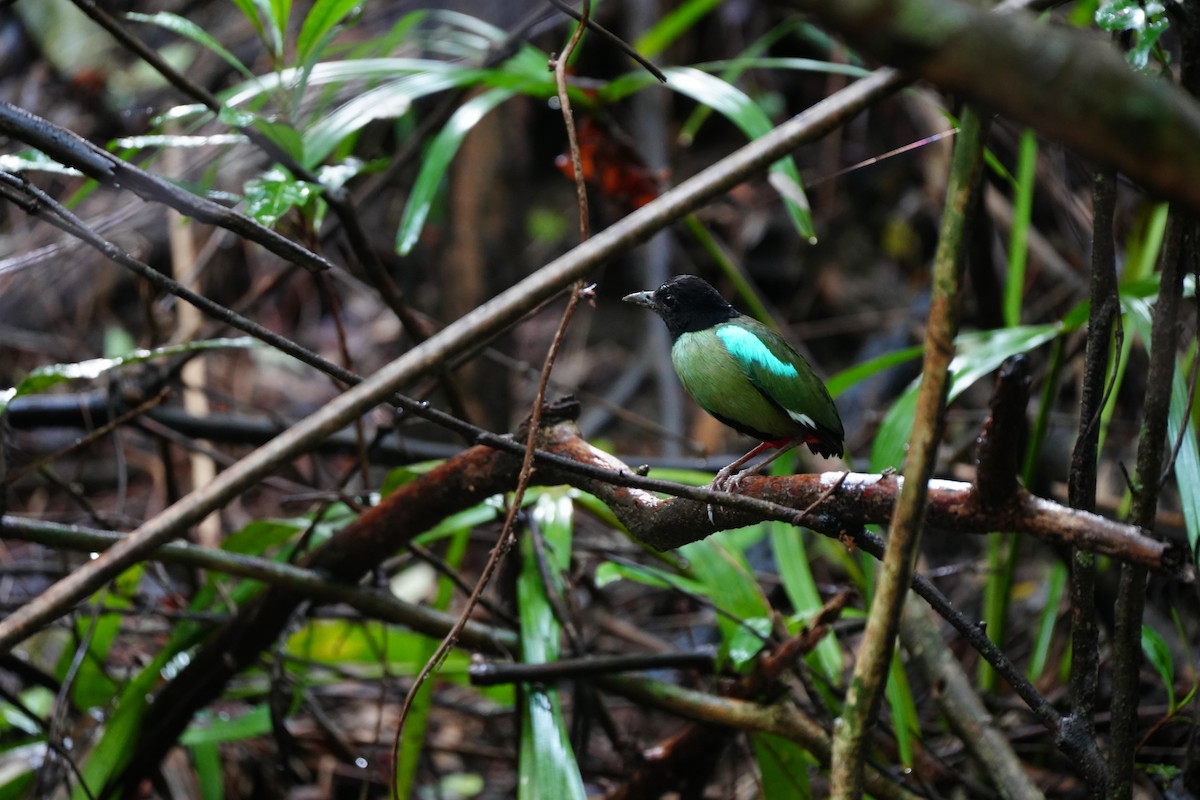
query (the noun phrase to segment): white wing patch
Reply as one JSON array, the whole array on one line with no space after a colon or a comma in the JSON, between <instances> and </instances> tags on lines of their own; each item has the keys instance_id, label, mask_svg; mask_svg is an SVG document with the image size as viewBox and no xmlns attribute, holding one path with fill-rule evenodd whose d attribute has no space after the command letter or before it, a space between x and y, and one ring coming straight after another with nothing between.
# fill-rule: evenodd
<instances>
[{"instance_id":1,"label":"white wing patch","mask_svg":"<svg viewBox=\"0 0 1200 800\"><path fill-rule=\"evenodd\" d=\"M762 366L775 376L793 378L797 376L797 371L794 366L779 359L756 335L736 325L723 325L717 329L716 333L731 355L737 360L745 364ZM811 425L811 421L805 415L799 415L802 419L788 412L798 422Z\"/></svg>"},{"instance_id":2,"label":"white wing patch","mask_svg":"<svg viewBox=\"0 0 1200 800\"><path fill-rule=\"evenodd\" d=\"M816 430L818 426L814 422L808 415L787 410L786 412L791 419L800 424Z\"/></svg>"}]
</instances>

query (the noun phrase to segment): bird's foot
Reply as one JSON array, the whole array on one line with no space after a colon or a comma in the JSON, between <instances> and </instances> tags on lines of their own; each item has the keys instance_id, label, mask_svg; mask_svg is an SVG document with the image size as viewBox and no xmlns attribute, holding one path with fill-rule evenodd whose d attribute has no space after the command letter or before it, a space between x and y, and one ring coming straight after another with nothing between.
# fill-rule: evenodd
<instances>
[{"instance_id":1,"label":"bird's foot","mask_svg":"<svg viewBox=\"0 0 1200 800\"><path fill-rule=\"evenodd\" d=\"M739 470L731 470L727 467L718 471L710 487L713 491L735 492L739 491L742 482L747 476L758 474L757 470L752 468Z\"/></svg>"}]
</instances>

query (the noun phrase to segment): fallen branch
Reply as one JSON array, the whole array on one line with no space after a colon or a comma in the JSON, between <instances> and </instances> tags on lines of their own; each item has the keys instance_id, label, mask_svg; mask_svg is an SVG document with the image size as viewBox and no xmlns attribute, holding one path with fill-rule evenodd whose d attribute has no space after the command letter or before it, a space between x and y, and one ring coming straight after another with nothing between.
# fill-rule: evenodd
<instances>
[{"instance_id":1,"label":"fallen branch","mask_svg":"<svg viewBox=\"0 0 1200 800\"><path fill-rule=\"evenodd\" d=\"M571 404L547 409L537 441L540 456L530 482L537 484L570 484L598 496L637 538L663 549L706 537L717 530L748 525L765 518L783 519L830 535L867 543L878 553L878 541L858 537L861 524L888 522L902 482L894 475L831 473L768 478L750 477L741 482L742 495L733 495L634 476L627 466L581 439L572 418L578 409ZM515 487L522 458L506 450L481 445L469 449L404 486L310 554L301 566L331 580L351 582L445 517ZM119 782L129 787L155 767L199 710L217 698L231 679L272 645L306 595L291 588L272 588L242 608L236 619L218 630L194 655L188 666L159 692L140 728L142 735L135 757ZM1020 492L1008 508L989 514L980 511L973 486L966 483L936 480L929 482L930 505L927 524L949 532L976 533L1005 529L1090 548L1190 579L1191 572L1179 550L1141 535L1140 530ZM673 490L690 498L662 499L653 491ZM1021 693L1037 712L1044 703L1035 694ZM816 509L803 513L821 495L828 495ZM708 519L707 504L713 503L715 524ZM989 661L998 660L993 646ZM1043 720L1053 728L1058 719Z\"/></svg>"}]
</instances>

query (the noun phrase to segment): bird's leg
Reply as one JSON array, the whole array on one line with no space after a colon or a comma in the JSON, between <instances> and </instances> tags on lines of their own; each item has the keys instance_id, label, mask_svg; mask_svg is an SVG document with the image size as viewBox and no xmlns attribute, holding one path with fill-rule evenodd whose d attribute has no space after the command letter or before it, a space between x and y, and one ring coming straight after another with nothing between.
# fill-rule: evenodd
<instances>
[{"instance_id":1,"label":"bird's leg","mask_svg":"<svg viewBox=\"0 0 1200 800\"><path fill-rule=\"evenodd\" d=\"M774 461L801 443L802 438L781 442L766 442L758 446L732 464L719 471L713 483L713 488L725 491L737 491L742 478L748 475L760 474ZM734 473L736 469L764 450L776 448L775 452L756 466Z\"/></svg>"},{"instance_id":2,"label":"bird's leg","mask_svg":"<svg viewBox=\"0 0 1200 800\"><path fill-rule=\"evenodd\" d=\"M752 468L744 472L747 473L761 474L763 470L780 457L794 448L804 440L801 439L794 439L783 444L771 455L759 464Z\"/></svg>"},{"instance_id":3,"label":"bird's leg","mask_svg":"<svg viewBox=\"0 0 1200 800\"><path fill-rule=\"evenodd\" d=\"M739 471L741 467L761 453L775 447L773 443L763 442L735 461L718 471L711 485L714 490L725 491L730 488L729 483L732 476Z\"/></svg>"}]
</instances>

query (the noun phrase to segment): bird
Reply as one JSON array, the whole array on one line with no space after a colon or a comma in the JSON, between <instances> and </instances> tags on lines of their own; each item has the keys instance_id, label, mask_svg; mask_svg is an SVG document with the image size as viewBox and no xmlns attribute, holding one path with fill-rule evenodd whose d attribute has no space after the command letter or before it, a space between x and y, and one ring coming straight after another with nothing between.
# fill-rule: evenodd
<instances>
[{"instance_id":1,"label":"bird","mask_svg":"<svg viewBox=\"0 0 1200 800\"><path fill-rule=\"evenodd\" d=\"M725 425L762 442L740 458L718 471L713 488L733 488L744 473L739 471L756 456L773 449L774 453L755 468L755 472L797 445L804 444L815 454L830 457L843 455L844 428L832 397L810 365L778 332L736 310L712 285L695 275L678 275L654 290L628 294L623 301L653 310L666 324L672 341L671 357L675 371L684 388L700 407Z\"/></svg>"}]
</instances>

